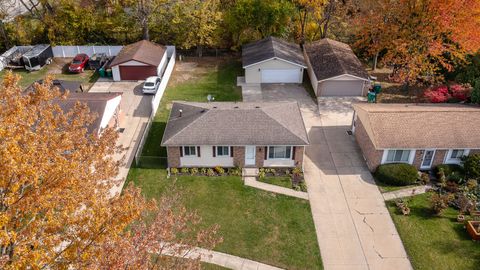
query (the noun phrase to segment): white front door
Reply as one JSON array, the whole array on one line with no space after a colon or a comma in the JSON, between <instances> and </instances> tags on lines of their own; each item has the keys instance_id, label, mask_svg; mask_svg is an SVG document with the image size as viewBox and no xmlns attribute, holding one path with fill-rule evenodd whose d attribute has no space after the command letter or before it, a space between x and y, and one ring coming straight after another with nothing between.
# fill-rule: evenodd
<instances>
[{"instance_id":1,"label":"white front door","mask_svg":"<svg viewBox=\"0 0 480 270\"><path fill-rule=\"evenodd\" d=\"M255 146L245 146L245 164L246 166L250 166L255 165L255 161L256 151Z\"/></svg>"},{"instance_id":2,"label":"white front door","mask_svg":"<svg viewBox=\"0 0 480 270\"><path fill-rule=\"evenodd\" d=\"M435 150L425 150L424 153L421 165L421 169L430 169L432 165L433 160L435 155Z\"/></svg>"},{"instance_id":3,"label":"white front door","mask_svg":"<svg viewBox=\"0 0 480 270\"><path fill-rule=\"evenodd\" d=\"M296 68L298 69L273 69L275 70L263 69L261 71L262 83L301 83L302 74L301 72L301 68Z\"/></svg>"}]
</instances>

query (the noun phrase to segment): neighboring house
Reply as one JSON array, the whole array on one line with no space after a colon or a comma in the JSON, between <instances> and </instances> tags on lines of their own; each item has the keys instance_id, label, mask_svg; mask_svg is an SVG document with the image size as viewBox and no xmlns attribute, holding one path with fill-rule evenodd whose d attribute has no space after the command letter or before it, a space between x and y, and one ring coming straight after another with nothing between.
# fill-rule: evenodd
<instances>
[{"instance_id":1,"label":"neighboring house","mask_svg":"<svg viewBox=\"0 0 480 270\"><path fill-rule=\"evenodd\" d=\"M114 81L129 80L144 80L150 76L161 76L167 64L167 56L166 47L144 40L125 46L121 50L114 59L110 65L112 72Z\"/></svg>"},{"instance_id":2,"label":"neighboring house","mask_svg":"<svg viewBox=\"0 0 480 270\"><path fill-rule=\"evenodd\" d=\"M65 100L58 101L58 103L64 112L67 112L73 108L77 102L84 103L87 105L91 113L95 113L97 117L93 123L88 128L89 133L95 132L99 135L106 127L111 127L115 128L120 126L121 117L120 105L121 101L122 93L116 92L110 93L70 93Z\"/></svg>"},{"instance_id":3,"label":"neighboring house","mask_svg":"<svg viewBox=\"0 0 480 270\"><path fill-rule=\"evenodd\" d=\"M167 148L168 162L168 167L213 167L217 166L226 167L303 167L304 146L309 144L308 138L300 111L297 102L251 103L216 102L208 103L174 102L161 144Z\"/></svg>"},{"instance_id":4,"label":"neighboring house","mask_svg":"<svg viewBox=\"0 0 480 270\"><path fill-rule=\"evenodd\" d=\"M326 38L315 42L304 45L304 53L308 68L308 72L313 89L318 97L331 96L361 96L365 95L369 84L369 76L359 60L351 49L349 45Z\"/></svg>"},{"instance_id":5,"label":"neighboring house","mask_svg":"<svg viewBox=\"0 0 480 270\"><path fill-rule=\"evenodd\" d=\"M287 42L281 39L273 37L267 37L267 38L251 43L244 45L242 49L242 60L245 71L245 83L302 83L303 79L303 72L306 67L305 61L299 45Z\"/></svg>"},{"instance_id":6,"label":"neighboring house","mask_svg":"<svg viewBox=\"0 0 480 270\"><path fill-rule=\"evenodd\" d=\"M58 87L59 91L63 93L67 90L70 92L83 92L82 83L77 81L60 80L54 79L56 80L52 80L52 86L54 87ZM30 92L34 90L34 84L37 83L42 84L44 80L39 80L33 83L25 89L25 92Z\"/></svg>"},{"instance_id":7,"label":"neighboring house","mask_svg":"<svg viewBox=\"0 0 480 270\"><path fill-rule=\"evenodd\" d=\"M355 111L352 130L367 162L368 168L373 172L380 164L393 163L406 163L414 165L418 170L428 170L440 164L459 164L462 156L480 152L480 107L452 104L382 104L358 103L353 105Z\"/></svg>"}]
</instances>

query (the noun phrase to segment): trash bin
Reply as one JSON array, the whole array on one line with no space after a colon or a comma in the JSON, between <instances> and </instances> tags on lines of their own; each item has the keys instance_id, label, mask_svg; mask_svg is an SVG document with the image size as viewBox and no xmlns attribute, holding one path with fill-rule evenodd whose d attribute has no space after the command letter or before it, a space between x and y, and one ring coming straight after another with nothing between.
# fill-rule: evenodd
<instances>
[{"instance_id":1,"label":"trash bin","mask_svg":"<svg viewBox=\"0 0 480 270\"><path fill-rule=\"evenodd\" d=\"M106 72L106 76L108 77L112 77L112 70L111 69L107 69Z\"/></svg>"},{"instance_id":2,"label":"trash bin","mask_svg":"<svg viewBox=\"0 0 480 270\"><path fill-rule=\"evenodd\" d=\"M100 67L99 72L100 77L105 77L105 71L102 67L101 69Z\"/></svg>"},{"instance_id":3,"label":"trash bin","mask_svg":"<svg viewBox=\"0 0 480 270\"><path fill-rule=\"evenodd\" d=\"M375 84L373 88L374 92L377 94L379 94L381 91L381 85L379 84Z\"/></svg>"},{"instance_id":4,"label":"trash bin","mask_svg":"<svg viewBox=\"0 0 480 270\"><path fill-rule=\"evenodd\" d=\"M376 93L374 91L370 91L369 93L368 91L367 100L370 103L375 103L376 101Z\"/></svg>"}]
</instances>

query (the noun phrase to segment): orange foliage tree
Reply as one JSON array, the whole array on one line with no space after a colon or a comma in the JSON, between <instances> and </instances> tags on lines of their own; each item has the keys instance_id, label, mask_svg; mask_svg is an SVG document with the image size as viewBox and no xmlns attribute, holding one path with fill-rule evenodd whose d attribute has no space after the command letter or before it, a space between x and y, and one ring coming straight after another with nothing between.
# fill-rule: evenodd
<instances>
[{"instance_id":1,"label":"orange foliage tree","mask_svg":"<svg viewBox=\"0 0 480 270\"><path fill-rule=\"evenodd\" d=\"M25 95L18 85L19 77L7 72L0 89L0 269L66 269L70 267L77 269L99 269L114 268L133 269L158 268L175 263L180 268L199 268L199 260L172 259L161 255L161 246L183 244L177 249L179 256L197 244L211 249L216 242L215 228L202 231L193 231L195 227L186 225L199 223L198 217L175 205L177 200L166 198L159 203L145 200L137 187L130 186L124 190L121 196L111 197L110 190L117 183L113 180L117 173L119 164L110 157L119 150L115 145L117 134L113 129L105 129L100 136L87 132L87 126L93 122L96 116L91 114L85 104L78 103L71 111L63 112L59 105L64 95L51 86L51 78L47 78L44 83L35 85L35 90ZM152 222L145 223L143 217L148 214L154 217Z\"/></svg>"},{"instance_id":2,"label":"orange foliage tree","mask_svg":"<svg viewBox=\"0 0 480 270\"><path fill-rule=\"evenodd\" d=\"M385 64L393 66L392 77L398 81L410 83L417 83L421 81L431 83L440 79L440 71L444 70L451 71L455 62L464 61L467 54L477 52L480 48L480 1L476 0L368 0L363 3L355 22L357 30L357 38L356 47L365 51L368 55L375 56L382 52L382 60Z\"/></svg>"}]
</instances>

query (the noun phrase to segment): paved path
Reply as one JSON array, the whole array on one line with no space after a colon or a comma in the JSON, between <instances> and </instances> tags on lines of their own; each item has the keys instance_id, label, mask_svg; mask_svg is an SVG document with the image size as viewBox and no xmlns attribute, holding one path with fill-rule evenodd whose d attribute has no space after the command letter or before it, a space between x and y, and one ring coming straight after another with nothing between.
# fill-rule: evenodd
<instances>
[{"instance_id":1,"label":"paved path","mask_svg":"<svg viewBox=\"0 0 480 270\"><path fill-rule=\"evenodd\" d=\"M310 203L323 263L326 270L333 269L391 269L400 270L412 268L402 243L385 205L384 200L367 168L354 138L346 133L350 128L352 114L347 102L334 106L331 114L324 108L320 111L321 115L311 110L301 109L311 143L306 149L305 166L304 172L309 194Z\"/></svg>"},{"instance_id":2,"label":"paved path","mask_svg":"<svg viewBox=\"0 0 480 270\"><path fill-rule=\"evenodd\" d=\"M297 191L292 189L287 188L261 182L256 180L256 178L251 176L247 176L245 177L244 178L244 184L255 188L271 192L285 195L302 199L308 200L308 193L306 192Z\"/></svg>"},{"instance_id":3,"label":"paved path","mask_svg":"<svg viewBox=\"0 0 480 270\"><path fill-rule=\"evenodd\" d=\"M395 199L412 196L414 195L421 194L425 193L427 190L427 186L423 185L421 186L417 186L398 190L384 193L382 194L384 198L385 201Z\"/></svg>"},{"instance_id":4,"label":"paved path","mask_svg":"<svg viewBox=\"0 0 480 270\"><path fill-rule=\"evenodd\" d=\"M163 251L162 254L181 257L183 258L194 259L200 258L201 261L221 266L227 268L237 270L282 270L282 268L279 268L255 261L239 257L224 253L208 250L201 248L195 248L187 253L189 254L185 254L177 255L174 250L170 252L167 250Z\"/></svg>"}]
</instances>

